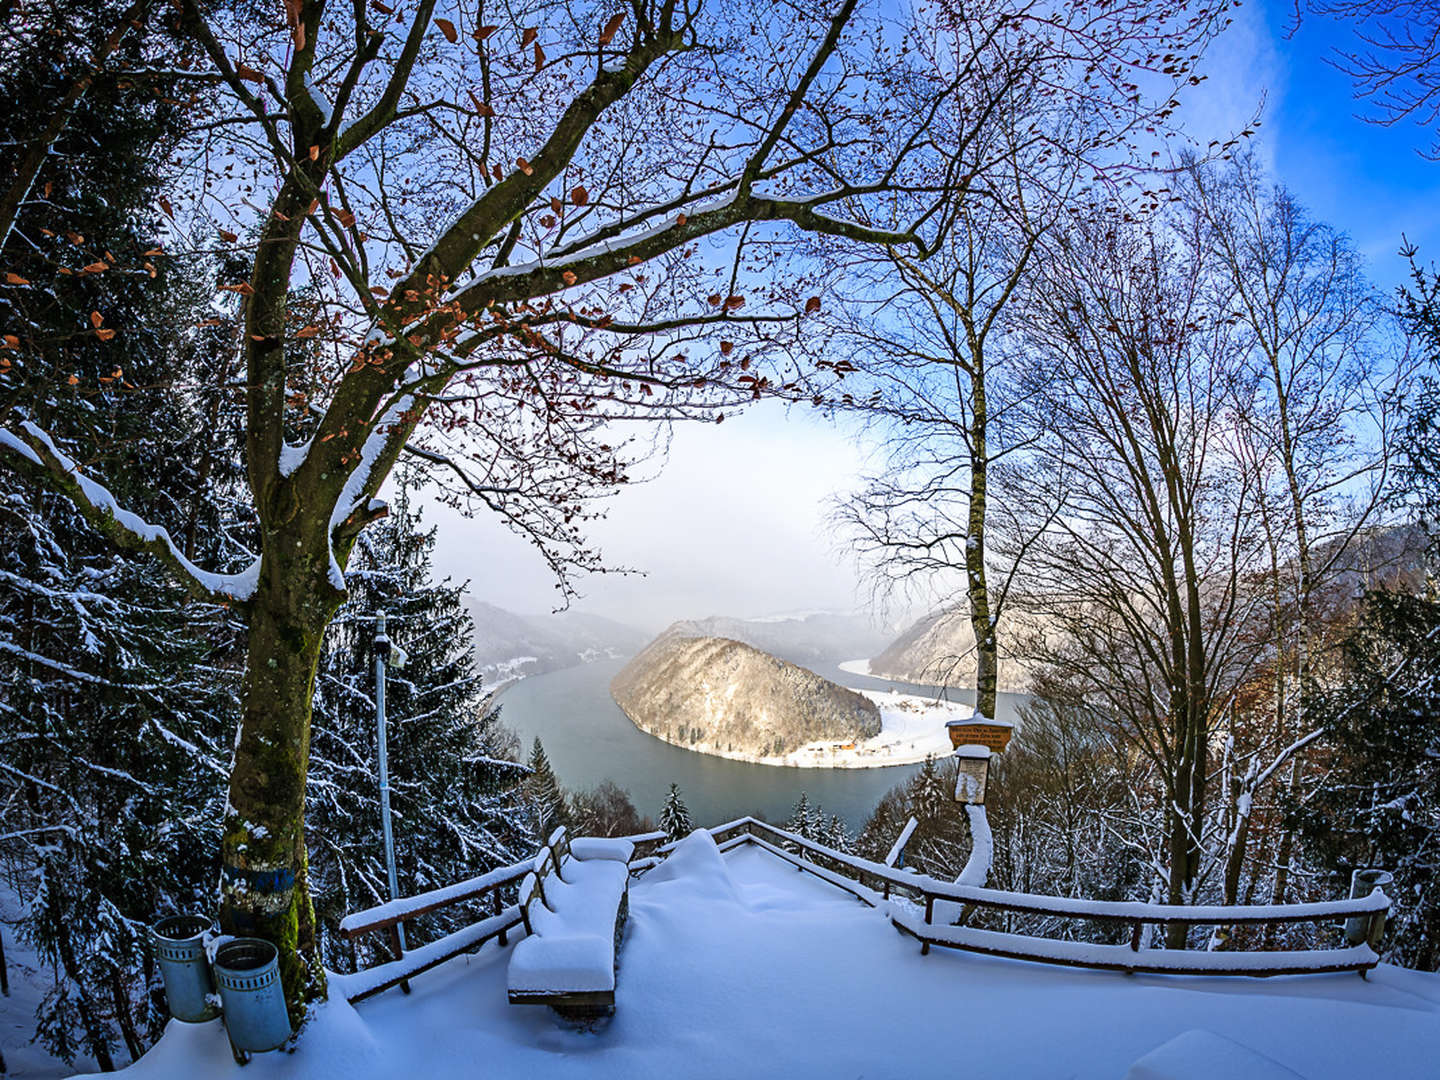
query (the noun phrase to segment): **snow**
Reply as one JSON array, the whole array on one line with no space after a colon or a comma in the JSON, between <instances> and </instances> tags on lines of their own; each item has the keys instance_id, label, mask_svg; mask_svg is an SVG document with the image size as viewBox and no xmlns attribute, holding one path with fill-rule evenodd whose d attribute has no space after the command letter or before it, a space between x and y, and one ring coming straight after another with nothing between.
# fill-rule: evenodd
<instances>
[{"instance_id":1,"label":"snow","mask_svg":"<svg viewBox=\"0 0 1440 1080\"><path fill-rule=\"evenodd\" d=\"M983 887L988 876L993 860L994 842L984 805L967 804L965 808L968 815L972 839L972 849L965 865L956 880L957 884L968 886Z\"/></svg>"},{"instance_id":2,"label":"snow","mask_svg":"<svg viewBox=\"0 0 1440 1080\"><path fill-rule=\"evenodd\" d=\"M911 694L850 688L874 702L881 712L882 730L873 737L857 741L850 747L838 739L816 740L782 756L768 756L706 747L703 752L725 758L762 764L809 768L871 768L920 763L930 756L938 758L950 755L952 747L945 725L950 722L966 722L973 716L973 709L967 705Z\"/></svg>"},{"instance_id":3,"label":"snow","mask_svg":"<svg viewBox=\"0 0 1440 1080\"><path fill-rule=\"evenodd\" d=\"M331 124L333 116L333 107L327 96L316 86L309 71L305 71L303 78L303 84L309 96L322 116L322 125L327 127Z\"/></svg>"},{"instance_id":4,"label":"snow","mask_svg":"<svg viewBox=\"0 0 1440 1080\"><path fill-rule=\"evenodd\" d=\"M340 921L340 930L347 931L379 921L410 915L422 908L434 905L451 903L462 897L483 892L494 886L514 880L529 870L529 862L499 868L464 881L411 896L399 898L364 910L353 912Z\"/></svg>"},{"instance_id":5,"label":"snow","mask_svg":"<svg viewBox=\"0 0 1440 1080\"><path fill-rule=\"evenodd\" d=\"M847 673L865 676L872 676L871 663L869 659L858 659L854 660L844 661L838 664L839 669Z\"/></svg>"},{"instance_id":6,"label":"snow","mask_svg":"<svg viewBox=\"0 0 1440 1080\"><path fill-rule=\"evenodd\" d=\"M560 869L560 877L550 876L544 880L544 904L531 904L528 915L534 933L516 945L509 964L508 990L526 993L553 991L608 991L614 989L616 915L627 886L628 869L625 863L603 859L586 862L570 857Z\"/></svg>"},{"instance_id":7,"label":"snow","mask_svg":"<svg viewBox=\"0 0 1440 1080\"><path fill-rule=\"evenodd\" d=\"M886 866L894 867L903 853L905 847L918 825L918 819L911 816L884 860Z\"/></svg>"},{"instance_id":8,"label":"snow","mask_svg":"<svg viewBox=\"0 0 1440 1080\"><path fill-rule=\"evenodd\" d=\"M613 944L604 937L595 935L546 935L526 938L516 946L508 970L508 984L510 990L536 993L561 989L568 991L607 991L615 988Z\"/></svg>"},{"instance_id":9,"label":"snow","mask_svg":"<svg viewBox=\"0 0 1440 1080\"><path fill-rule=\"evenodd\" d=\"M36 1013L46 995L56 987L57 975L36 953L32 945L16 937L15 924L22 912L23 901L0 877L0 930L10 994L0 997L0 1057L4 1058L8 1071L0 1071L5 1080L25 1080L63 1076L75 1071L50 1055L42 1043L31 1041L36 1032ZM76 1065L83 1069L95 1068L93 1060L83 1054ZM118 1064L126 1059L122 1048L116 1059Z\"/></svg>"},{"instance_id":10,"label":"snow","mask_svg":"<svg viewBox=\"0 0 1440 1080\"><path fill-rule=\"evenodd\" d=\"M634 843L627 839L618 838L579 837L571 841L570 852L578 860L605 860L623 863L628 863L634 852Z\"/></svg>"},{"instance_id":11,"label":"snow","mask_svg":"<svg viewBox=\"0 0 1440 1080\"><path fill-rule=\"evenodd\" d=\"M44 431L30 421L23 421L20 426L30 438L43 445L47 453L53 456L61 469L73 476L83 498L93 509L110 516L118 526L142 541L162 543L176 563L192 578L210 592L241 602L249 600L254 594L259 582L260 560L255 559L247 569L235 574L215 574L199 568L182 553L165 528L151 524L132 512L124 509L106 487L84 475L76 463L63 452ZM42 459L33 449L11 431L0 427L0 445L17 450L36 464L42 464Z\"/></svg>"},{"instance_id":12,"label":"snow","mask_svg":"<svg viewBox=\"0 0 1440 1080\"><path fill-rule=\"evenodd\" d=\"M1303 951L1246 952L1221 952L1198 950L1132 950L1128 944L1109 945L1080 941L1043 938L944 924L939 916L941 905L937 903L935 922L925 924L922 912L906 901L891 900L888 913L912 933L973 951L1043 958L1047 961L1123 969L1132 966L1172 970L1251 971L1262 972L1280 967L1327 968L1353 968L1374 962L1376 956L1366 945Z\"/></svg>"},{"instance_id":13,"label":"snow","mask_svg":"<svg viewBox=\"0 0 1440 1080\"><path fill-rule=\"evenodd\" d=\"M330 974L330 993L352 1000L365 996L386 983L397 974L415 972L428 966L438 958L465 948L519 922L521 917L519 906L511 906L492 916L460 929L417 948L405 950L403 958L350 974Z\"/></svg>"},{"instance_id":14,"label":"snow","mask_svg":"<svg viewBox=\"0 0 1440 1080\"><path fill-rule=\"evenodd\" d=\"M352 1008L336 997L316 1010L294 1053L261 1054L243 1071L233 1064L219 1021L201 1025L171 1024L162 1042L129 1073L136 1080L361 1080L391 1076L446 1080L493 1074L549 1080L660 1080L779 1076L800 1080L861 1076L874 1080L939 1080L956 1076L1117 1080L1136 1067L1132 1080L1266 1077L1240 1048L1308 1080L1372 1075L1394 1080L1430 1078L1440 1054L1440 977L1381 965L1364 981L1349 973L1265 979L1122 974L1060 968L938 949L923 957L915 942L896 933L882 913L751 845L721 856L712 846L685 841L670 861L635 881L616 985L616 1016L593 1032L564 1028L542 1007L507 1004L506 972L512 950L492 943L415 979L409 997L393 990ZM1252 1071L1229 1071L1237 1059Z\"/></svg>"},{"instance_id":15,"label":"snow","mask_svg":"<svg viewBox=\"0 0 1440 1080\"><path fill-rule=\"evenodd\" d=\"M1201 1029L1191 1029L1175 1037L1138 1060L1125 1075L1125 1080L1210 1080L1215 1077L1224 1077L1228 1080L1305 1080L1300 1075L1260 1053L1215 1033Z\"/></svg>"},{"instance_id":16,"label":"snow","mask_svg":"<svg viewBox=\"0 0 1440 1080\"><path fill-rule=\"evenodd\" d=\"M278 467L279 474L283 477L288 478L294 474L304 462L312 444L313 440L308 440L300 444L283 443L279 452Z\"/></svg>"},{"instance_id":17,"label":"snow","mask_svg":"<svg viewBox=\"0 0 1440 1080\"><path fill-rule=\"evenodd\" d=\"M400 394L374 423L362 446L359 461L347 478L332 512L330 523L331 536L359 505L365 496L364 490L370 481L372 472L382 456L394 428L415 402L412 394ZM345 591L344 575L331 545L329 577L331 583L337 590Z\"/></svg>"}]
</instances>

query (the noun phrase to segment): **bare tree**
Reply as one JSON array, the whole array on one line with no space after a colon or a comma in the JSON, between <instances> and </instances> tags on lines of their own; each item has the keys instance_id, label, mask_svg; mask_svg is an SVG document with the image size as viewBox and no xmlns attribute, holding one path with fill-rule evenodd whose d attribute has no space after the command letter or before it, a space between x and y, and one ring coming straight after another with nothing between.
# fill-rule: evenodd
<instances>
[{"instance_id":1,"label":"bare tree","mask_svg":"<svg viewBox=\"0 0 1440 1080\"><path fill-rule=\"evenodd\" d=\"M1356 96L1371 107L1373 121L1390 126L1407 120L1424 127L1433 127L1440 114L1440 6L1432 0L1296 0L1296 27L1304 11L1354 24L1358 47L1337 50L1335 64L1353 79ZM1428 156L1440 155L1440 142L1433 142Z\"/></svg>"},{"instance_id":2,"label":"bare tree","mask_svg":"<svg viewBox=\"0 0 1440 1080\"><path fill-rule=\"evenodd\" d=\"M1094 64L1078 70L1068 56L1051 54L1023 36L970 86L976 100L936 119L951 128L973 195L957 206L952 226L927 260L891 247L878 259L866 252L835 276L826 352L844 359L820 362L841 374L859 369L860 394L843 398L842 405L862 414L882 438L884 465L836 508L835 517L856 540L858 554L880 592L902 589L969 621L970 647L955 654L934 657L926 677L944 686L955 683L973 655L977 715L994 718L999 680L1001 624L1010 583L1035 533L1022 528L995 482L1018 473L1007 465L1033 438L1017 364L1025 349L1023 327L1012 311L1031 274L1038 242L1096 188L1112 192L1133 183L1137 134L1166 127L1196 58L1179 47L1196 28L1156 27L1157 37L1142 33L1107 48L1112 73L1149 66L1161 48L1168 50L1157 92L1140 95L1132 84L1122 110L1094 83ZM969 56L974 25L959 19L924 48L925 61L936 71L951 70ZM972 129L967 116L983 107L992 109L988 124ZM999 516L1003 543L997 550L989 542L992 520Z\"/></svg>"},{"instance_id":3,"label":"bare tree","mask_svg":"<svg viewBox=\"0 0 1440 1080\"><path fill-rule=\"evenodd\" d=\"M116 546L160 558L197 598L234 606L248 624L248 660L222 847L222 926L275 941L293 1015L324 989L307 886L303 818L312 687L322 632L345 595L344 567L360 530L386 512L376 495L400 454L409 452L449 479L456 497L491 510L536 543L559 573L597 565L581 531L589 500L623 482L629 453L617 425L634 419L712 418L789 378L752 362L769 341L792 330L809 306L780 273L796 231L928 254L973 186L948 136L984 126L995 102L973 95L942 142L934 123L1005 47L1069 59L1077 69L1163 24L1203 38L1217 17L1209 6L1146 0L1073 13L1025 0L988 0L963 11L969 51L947 72L918 71L907 59L929 24L890 26L857 17L857 0L805 1L772 10L722 2L705 14L690 0L638 0L628 5L526 1L468 6L421 0L412 8L290 0L272 15L253 9L209 13L194 0L178 0L179 27L207 56L193 78L222 88L217 98L196 95L193 145L179 159L172 242L216 247L248 268L224 286L242 308L247 480L260 526L250 568L223 576L193 565L162 526L127 511L64 451L65 432L46 432L21 410L0 429L0 457L66 496ZM1127 72L1105 64L1090 79L1113 86L1113 111L1128 112ZM330 365L323 380L295 360L298 342L318 346ZM107 263L96 274L136 271Z\"/></svg>"},{"instance_id":4,"label":"bare tree","mask_svg":"<svg viewBox=\"0 0 1440 1080\"><path fill-rule=\"evenodd\" d=\"M1241 630L1246 613L1244 579L1256 557L1252 503L1244 475L1235 467L1227 388L1235 377L1240 355L1228 322L1207 297L1208 257L1189 214L1127 226L1114 214L1100 214L1056 241L1031 307L1035 361L1044 370L1038 397L1047 431L1039 449L1032 496L1043 506L1060 508L1034 555L1027 599L1046 620L1045 634L1034 653L1055 676L1114 717L1133 744L1151 761L1160 780L1164 833L1163 872L1168 902L1182 903L1197 884L1205 844L1211 733L1249 659ZM1170 945L1183 948L1187 928L1178 924L1167 931Z\"/></svg>"},{"instance_id":5,"label":"bare tree","mask_svg":"<svg viewBox=\"0 0 1440 1080\"><path fill-rule=\"evenodd\" d=\"M1227 168L1191 167L1183 198L1204 223L1204 240L1215 258L1215 303L1234 318L1245 360L1232 386L1240 467L1248 473L1267 558L1266 576L1270 613L1263 630L1268 656L1270 713L1238 733L1248 745L1227 744L1227 793L1232 799L1222 895L1228 904L1237 899L1258 778L1276 776L1267 759L1307 733L1304 692L1319 673L1315 667L1336 644L1334 598L1337 576L1352 565L1358 533L1375 522L1387 494L1393 438L1409 367L1384 306L1365 278L1360 258L1343 235L1309 217L1286 190L1270 183L1252 154L1241 154ZM1293 831L1283 828L1277 851L1271 902L1283 901L1293 849ZM1301 755L1290 755L1282 775L1293 792Z\"/></svg>"}]
</instances>

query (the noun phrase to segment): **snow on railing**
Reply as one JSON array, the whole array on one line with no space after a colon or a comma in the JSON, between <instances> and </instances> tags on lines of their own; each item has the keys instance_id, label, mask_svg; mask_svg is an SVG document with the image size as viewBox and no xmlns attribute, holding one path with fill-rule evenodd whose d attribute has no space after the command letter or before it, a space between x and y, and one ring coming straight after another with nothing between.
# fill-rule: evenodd
<instances>
[{"instance_id":1,"label":"snow on railing","mask_svg":"<svg viewBox=\"0 0 1440 1080\"><path fill-rule=\"evenodd\" d=\"M1391 901L1380 889L1362 898L1277 905L1170 905L1137 901L1101 901L1020 893L944 881L926 875L902 871L831 848L752 818L743 818L708 830L719 845L730 846L748 841L849 892L873 906L885 908L896 928L918 939L927 954L932 944L1015 958L1106 969L1201 974L1272 974L1370 970L1380 959L1375 950ZM1340 948L1279 952L1153 950L1141 947L1142 927L1148 924L1252 925L1336 921L1357 916L1368 917L1367 942ZM949 911L962 904L961 922L973 907L1093 921L1125 922L1133 928L1129 945L1101 945L979 929L935 921L937 901ZM918 901L909 905L891 899L895 891Z\"/></svg>"},{"instance_id":2,"label":"snow on railing","mask_svg":"<svg viewBox=\"0 0 1440 1080\"><path fill-rule=\"evenodd\" d=\"M364 933L385 929L395 924L446 907L482 896L510 882L518 880L532 867L530 861L499 868L468 880L420 893L413 896L400 898L349 914L339 923L339 933L350 940Z\"/></svg>"},{"instance_id":3,"label":"snow on railing","mask_svg":"<svg viewBox=\"0 0 1440 1080\"><path fill-rule=\"evenodd\" d=\"M383 932L393 959L350 975L339 976L337 986L353 1002L398 985L408 994L410 978L495 938L503 948L510 932L524 926L524 917L519 905L504 906L501 889L521 880L535 869L539 860L551 856L552 848L546 845L535 858L492 870L468 880L391 901L348 914L339 925L340 936L352 942L366 933ZM491 896L491 913L476 922L408 952L402 947L397 927L402 922L483 897ZM667 837L664 832L651 832L619 838L633 843L636 853L653 849ZM632 872L654 864L654 858L633 858L629 865Z\"/></svg>"},{"instance_id":4,"label":"snow on railing","mask_svg":"<svg viewBox=\"0 0 1440 1080\"><path fill-rule=\"evenodd\" d=\"M885 866L892 867L896 866L905 848L918 825L918 818L910 817L884 860Z\"/></svg>"}]
</instances>

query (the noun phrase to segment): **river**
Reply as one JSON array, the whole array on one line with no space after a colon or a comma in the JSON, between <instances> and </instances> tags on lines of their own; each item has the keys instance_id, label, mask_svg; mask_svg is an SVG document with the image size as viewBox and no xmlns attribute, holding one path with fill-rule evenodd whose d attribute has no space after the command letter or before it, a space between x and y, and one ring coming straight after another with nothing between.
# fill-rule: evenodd
<instances>
[{"instance_id":1,"label":"river","mask_svg":"<svg viewBox=\"0 0 1440 1080\"><path fill-rule=\"evenodd\" d=\"M612 659L525 678L501 691L502 722L520 737L522 755L527 755L533 739L538 735L562 784L571 791L592 787L608 777L627 790L640 813L656 818L671 782L677 783L696 824L714 825L749 814L783 822L803 790L829 813L839 814L854 831L862 827L876 803L891 787L917 772L921 765L844 769L807 768L761 765L731 760L673 746L638 729L610 698L609 683L626 661ZM933 695L934 689L842 672L836 663L808 665L824 678L859 689L889 689ZM996 713L1013 720L1020 696L1002 694ZM951 690L951 700L973 702L973 694Z\"/></svg>"}]
</instances>

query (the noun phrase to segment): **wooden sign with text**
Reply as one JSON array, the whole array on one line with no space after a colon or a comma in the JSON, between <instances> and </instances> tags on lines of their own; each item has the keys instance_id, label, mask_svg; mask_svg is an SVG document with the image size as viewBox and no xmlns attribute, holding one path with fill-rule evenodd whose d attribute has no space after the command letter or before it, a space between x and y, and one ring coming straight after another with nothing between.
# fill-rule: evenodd
<instances>
[{"instance_id":1,"label":"wooden sign with text","mask_svg":"<svg viewBox=\"0 0 1440 1080\"><path fill-rule=\"evenodd\" d=\"M978 745L985 746L993 752L1003 752L1009 744L1013 728L1005 725L980 723L951 722L947 725L953 749L965 745Z\"/></svg>"}]
</instances>

